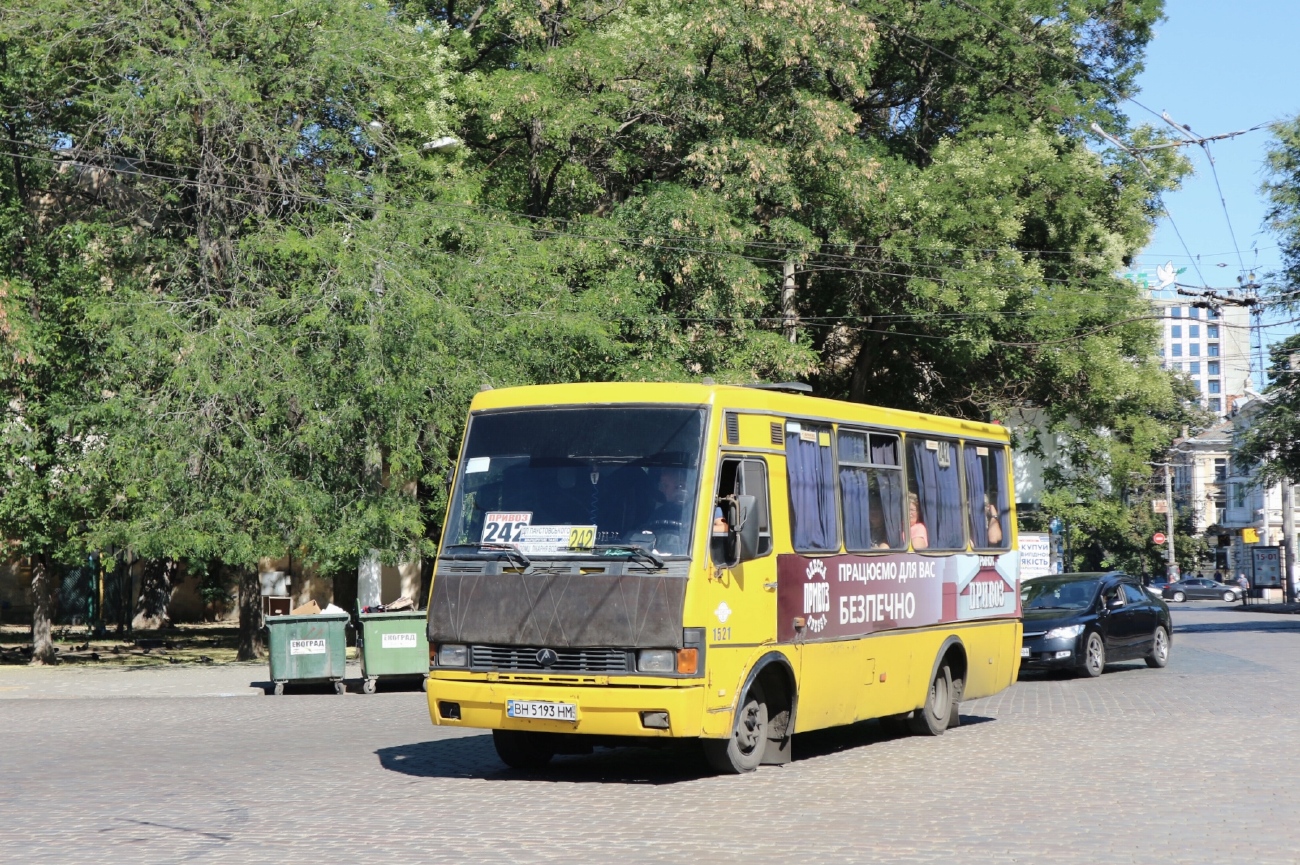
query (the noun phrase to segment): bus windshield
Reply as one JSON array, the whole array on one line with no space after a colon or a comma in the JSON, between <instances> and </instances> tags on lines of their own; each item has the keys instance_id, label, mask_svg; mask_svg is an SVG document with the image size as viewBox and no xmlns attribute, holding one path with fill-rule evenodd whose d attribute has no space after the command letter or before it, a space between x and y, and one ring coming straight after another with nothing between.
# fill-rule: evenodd
<instances>
[{"instance_id":1,"label":"bus windshield","mask_svg":"<svg viewBox=\"0 0 1300 865\"><path fill-rule=\"evenodd\" d=\"M640 547L661 556L684 556L688 553L697 500L705 414L703 408L662 406L538 408L482 413L471 418L455 490L450 503L444 548L459 553L510 546L531 557L583 555L621 545Z\"/></svg>"}]
</instances>

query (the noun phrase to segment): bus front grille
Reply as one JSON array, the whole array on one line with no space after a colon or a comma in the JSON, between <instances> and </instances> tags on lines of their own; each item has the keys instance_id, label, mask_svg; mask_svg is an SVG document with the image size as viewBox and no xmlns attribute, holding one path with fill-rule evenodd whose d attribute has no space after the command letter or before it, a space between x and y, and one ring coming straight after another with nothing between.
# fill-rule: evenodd
<instances>
[{"instance_id":1,"label":"bus front grille","mask_svg":"<svg viewBox=\"0 0 1300 865\"><path fill-rule=\"evenodd\" d=\"M631 653L621 649L597 648L557 648L549 651L554 655L544 654L540 647L530 647L487 645L471 645L471 667L477 669L520 671L617 673L630 672L633 668ZM544 665L542 661L550 661L549 665Z\"/></svg>"}]
</instances>

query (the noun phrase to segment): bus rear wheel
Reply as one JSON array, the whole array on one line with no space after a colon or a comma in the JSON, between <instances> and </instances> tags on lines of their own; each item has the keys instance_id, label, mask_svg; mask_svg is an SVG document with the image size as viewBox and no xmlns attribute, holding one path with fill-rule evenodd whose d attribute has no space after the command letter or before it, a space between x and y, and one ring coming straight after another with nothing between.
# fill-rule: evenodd
<instances>
[{"instance_id":1,"label":"bus rear wheel","mask_svg":"<svg viewBox=\"0 0 1300 865\"><path fill-rule=\"evenodd\" d=\"M708 762L716 771L726 774L738 774L752 772L761 764L769 734L768 707L761 687L755 681L747 693L736 716L731 737L724 740L703 739L703 748Z\"/></svg>"},{"instance_id":2,"label":"bus rear wheel","mask_svg":"<svg viewBox=\"0 0 1300 865\"><path fill-rule=\"evenodd\" d=\"M541 769L550 762L555 752L547 736L537 732L514 730L493 730L493 743L499 757L510 768L528 771Z\"/></svg>"},{"instance_id":3,"label":"bus rear wheel","mask_svg":"<svg viewBox=\"0 0 1300 865\"><path fill-rule=\"evenodd\" d=\"M940 665L932 681L923 706L914 712L909 722L912 732L919 735L939 736L949 727L953 711L953 681L950 667L945 663Z\"/></svg>"}]
</instances>

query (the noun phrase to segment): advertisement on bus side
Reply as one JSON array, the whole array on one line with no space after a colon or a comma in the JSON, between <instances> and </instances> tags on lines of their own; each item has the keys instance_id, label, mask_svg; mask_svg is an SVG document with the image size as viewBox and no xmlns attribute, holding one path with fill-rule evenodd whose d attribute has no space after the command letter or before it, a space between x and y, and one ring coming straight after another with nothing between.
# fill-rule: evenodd
<instances>
[{"instance_id":1,"label":"advertisement on bus side","mask_svg":"<svg viewBox=\"0 0 1300 865\"><path fill-rule=\"evenodd\" d=\"M871 556L849 555L808 556L778 555L777 640L828 641L864 636L881 630L927 626L949 622L1019 615L1019 598L1017 577L1019 554L1014 551L999 555L962 554L947 556L926 556L910 553Z\"/></svg>"}]
</instances>

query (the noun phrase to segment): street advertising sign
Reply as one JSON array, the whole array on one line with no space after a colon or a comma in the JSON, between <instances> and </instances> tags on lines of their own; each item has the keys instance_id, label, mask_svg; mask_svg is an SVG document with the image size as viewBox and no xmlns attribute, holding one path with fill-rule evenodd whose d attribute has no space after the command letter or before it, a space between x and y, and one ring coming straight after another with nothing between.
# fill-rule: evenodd
<instances>
[{"instance_id":1,"label":"street advertising sign","mask_svg":"<svg viewBox=\"0 0 1300 865\"><path fill-rule=\"evenodd\" d=\"M1156 499L1151 502L1153 510L1153 513L1160 514L1168 514L1168 503L1166 499Z\"/></svg>"},{"instance_id":2,"label":"street advertising sign","mask_svg":"<svg viewBox=\"0 0 1300 865\"><path fill-rule=\"evenodd\" d=\"M1165 534L1161 532L1156 532L1152 538L1153 542L1157 545L1162 545L1166 542L1167 538Z\"/></svg>"},{"instance_id":3,"label":"street advertising sign","mask_svg":"<svg viewBox=\"0 0 1300 865\"><path fill-rule=\"evenodd\" d=\"M965 554L937 557L905 553L881 555L778 556L778 640L782 642L804 641L811 642L861 637L877 631L903 627L918 627L956 621L1019 615L1019 552L1014 550L996 557Z\"/></svg>"},{"instance_id":4,"label":"street advertising sign","mask_svg":"<svg viewBox=\"0 0 1300 865\"><path fill-rule=\"evenodd\" d=\"M1023 533L1019 534L1018 543L1020 555L1020 580L1051 574L1050 535L1046 533Z\"/></svg>"},{"instance_id":5,"label":"street advertising sign","mask_svg":"<svg viewBox=\"0 0 1300 865\"><path fill-rule=\"evenodd\" d=\"M1281 548L1277 546L1261 546L1252 548L1252 560L1253 570L1252 585L1256 587L1281 587Z\"/></svg>"}]
</instances>

